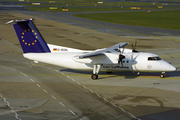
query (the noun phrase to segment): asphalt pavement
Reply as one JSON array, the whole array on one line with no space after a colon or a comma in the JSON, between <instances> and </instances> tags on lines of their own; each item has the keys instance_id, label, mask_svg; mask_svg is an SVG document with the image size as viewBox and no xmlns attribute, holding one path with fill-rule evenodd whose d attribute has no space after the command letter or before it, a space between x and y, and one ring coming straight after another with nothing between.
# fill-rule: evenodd
<instances>
[{"instance_id":1,"label":"asphalt pavement","mask_svg":"<svg viewBox=\"0 0 180 120\"><path fill-rule=\"evenodd\" d=\"M8 39L0 38L0 84L0 119L20 119L24 120L33 119L39 120L52 119L71 119L94 120L105 119L130 120L134 119L145 120L175 120L180 118L179 112L180 102L180 91L179 87L180 83L180 57L179 40L180 38L177 31L135 26L121 25L83 19L72 16L70 16L75 13L52 13L29 11L4 11L16 14L23 14L38 18L42 18L50 21L46 22L46 24L41 24L40 19L37 22L42 32L48 34L52 39L56 35L60 34L57 30L63 32L64 36L57 36L62 39L69 40L69 43L74 42L72 38L70 40L69 36L78 37L78 45L90 38L86 37L80 38L83 36L87 36L92 33L91 41L96 40L94 36L99 34L108 37L105 43L100 44L108 44L112 37L108 34L125 37L123 41L126 41L130 38L135 38L142 39L139 41L145 41L144 44L152 43L149 40L168 42L174 47L160 49L156 48L150 49L143 49L143 51L155 53L178 68L178 70L174 72L166 72L166 78L163 79L159 77L160 73L141 73L139 74L131 72L115 72L111 74L107 74L106 72L99 72L99 80L93 81L90 77L93 71L78 71L46 64L42 63L36 64L32 61L24 59L22 55L22 51L18 45L14 44L14 34L11 38L2 35ZM53 29L54 27L58 27L60 25L54 26L50 25L51 21L55 21L63 24L64 29ZM3 14L1 20L3 21L8 20L14 16ZM84 28L83 32L87 31L85 35L81 34L76 35L78 31L77 27ZM4 26L4 30L8 30L13 28L9 26ZM55 39L55 41L49 40L55 44L60 42ZM52 33L46 31L44 28L48 29L51 28ZM94 47L93 44L90 46Z\"/></svg>"}]
</instances>

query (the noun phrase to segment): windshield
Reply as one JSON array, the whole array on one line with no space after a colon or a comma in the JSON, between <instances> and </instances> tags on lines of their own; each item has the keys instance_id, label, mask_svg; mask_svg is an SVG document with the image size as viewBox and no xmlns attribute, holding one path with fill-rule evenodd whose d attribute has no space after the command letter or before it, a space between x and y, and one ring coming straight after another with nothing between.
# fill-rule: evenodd
<instances>
[{"instance_id":1,"label":"windshield","mask_svg":"<svg viewBox=\"0 0 180 120\"><path fill-rule=\"evenodd\" d=\"M148 61L154 61L163 60L161 58L157 56L158 57L148 57Z\"/></svg>"}]
</instances>

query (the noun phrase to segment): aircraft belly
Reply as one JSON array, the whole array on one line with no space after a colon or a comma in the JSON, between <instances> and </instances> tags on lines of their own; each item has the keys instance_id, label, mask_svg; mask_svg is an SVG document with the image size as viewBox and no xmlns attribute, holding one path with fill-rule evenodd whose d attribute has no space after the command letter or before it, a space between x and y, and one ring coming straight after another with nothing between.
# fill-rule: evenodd
<instances>
[{"instance_id":1,"label":"aircraft belly","mask_svg":"<svg viewBox=\"0 0 180 120\"><path fill-rule=\"evenodd\" d=\"M93 68L93 65L91 64L87 64L75 62L76 61L72 60L72 56L74 56L74 54L60 53L53 53L55 54L49 53L26 53L28 54L23 54L25 58L32 60L41 62L45 63L59 66L67 68L76 69L83 69L81 70L88 69L86 70L91 69Z\"/></svg>"}]
</instances>

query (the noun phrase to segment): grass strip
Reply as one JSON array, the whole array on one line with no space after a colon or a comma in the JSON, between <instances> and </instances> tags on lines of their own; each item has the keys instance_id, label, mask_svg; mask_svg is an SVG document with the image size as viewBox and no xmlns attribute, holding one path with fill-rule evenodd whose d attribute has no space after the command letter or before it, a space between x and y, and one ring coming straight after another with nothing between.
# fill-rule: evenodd
<instances>
[{"instance_id":1,"label":"grass strip","mask_svg":"<svg viewBox=\"0 0 180 120\"><path fill-rule=\"evenodd\" d=\"M166 10L162 11L155 11L147 12L149 11L127 12L109 13L101 13L85 14L81 14L73 15L78 17L85 18L100 21L113 23L131 25L140 26L151 27L169 29L180 30L180 10L169 10L165 11Z\"/></svg>"}]
</instances>

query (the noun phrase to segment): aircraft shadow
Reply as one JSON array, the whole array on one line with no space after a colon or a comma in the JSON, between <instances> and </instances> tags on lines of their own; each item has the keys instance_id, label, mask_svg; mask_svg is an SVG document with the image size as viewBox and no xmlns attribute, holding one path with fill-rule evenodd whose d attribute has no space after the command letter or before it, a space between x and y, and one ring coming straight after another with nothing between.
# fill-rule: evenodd
<instances>
[{"instance_id":1,"label":"aircraft shadow","mask_svg":"<svg viewBox=\"0 0 180 120\"><path fill-rule=\"evenodd\" d=\"M147 109L154 109L154 111L158 111L156 110L160 109L158 110L163 109L168 109L166 110L168 111L164 110L162 110L166 112L161 112L153 114L143 116L137 117L143 120L179 120L180 119L180 115L179 112L180 114L180 109L177 109L173 108L176 110L168 110L169 109L174 109L172 108L158 107L151 106L153 107L151 107L147 106ZM131 119L134 120L136 119Z\"/></svg>"},{"instance_id":2,"label":"aircraft shadow","mask_svg":"<svg viewBox=\"0 0 180 120\"><path fill-rule=\"evenodd\" d=\"M159 77L161 73L162 72L152 72L154 73L143 72L138 75L137 76L137 72L127 71L123 72L122 70L121 72L115 71L111 73L108 73L104 71L100 71L99 74L99 78L97 79L102 79L116 77L121 76L125 78L123 79L134 79L140 76L143 76L152 77L150 76L155 77ZM63 69L59 71L65 72L69 72L74 73L87 75L87 74L91 76L92 72L93 71L83 71L68 69ZM180 76L180 71L175 71L173 72L167 72L165 75L165 77L176 77ZM108 76L103 76L106 75Z\"/></svg>"},{"instance_id":3,"label":"aircraft shadow","mask_svg":"<svg viewBox=\"0 0 180 120\"><path fill-rule=\"evenodd\" d=\"M128 72L117 72L117 71L110 73L108 73L104 71L100 71L99 74L99 78L98 79L110 78L114 77L123 76L126 78L130 79L131 77L133 79L137 77L136 73ZM59 71L66 72L70 72L80 74L85 74L91 76L92 75L92 71L83 71L68 69L63 69ZM106 75L108 76L105 76Z\"/></svg>"}]
</instances>

